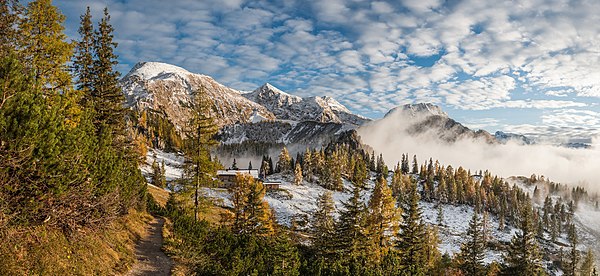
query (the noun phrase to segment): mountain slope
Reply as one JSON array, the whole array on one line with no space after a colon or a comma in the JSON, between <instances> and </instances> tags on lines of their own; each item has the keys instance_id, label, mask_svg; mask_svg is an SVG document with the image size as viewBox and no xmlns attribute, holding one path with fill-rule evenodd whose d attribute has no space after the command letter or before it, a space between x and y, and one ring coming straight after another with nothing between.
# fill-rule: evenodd
<instances>
[{"instance_id":1,"label":"mountain slope","mask_svg":"<svg viewBox=\"0 0 600 276\"><path fill-rule=\"evenodd\" d=\"M360 125L371 120L364 117L353 114L344 106L331 97L313 97L303 98L285 93L272 85L267 83L252 92L243 95L244 97L265 107L275 115L279 119L297 121L314 121L326 123L339 123L355 125Z\"/></svg>"},{"instance_id":2,"label":"mountain slope","mask_svg":"<svg viewBox=\"0 0 600 276\"><path fill-rule=\"evenodd\" d=\"M239 91L227 87L217 82L209 76L191 73L184 69L173 65L155 62L142 62L135 65L132 69L121 81L127 104L130 108L140 111L149 109L164 114L169 121L179 129L183 127L189 118L190 113L189 108L193 98L193 92L203 86L209 98L214 99L213 117L219 126L241 122L250 122L252 116L255 112L262 117L268 119L275 119L274 115L262 106L244 98Z\"/></svg>"},{"instance_id":3,"label":"mountain slope","mask_svg":"<svg viewBox=\"0 0 600 276\"><path fill-rule=\"evenodd\" d=\"M488 143L497 143L496 138L486 131L482 130L474 131L451 118L439 107L430 103L420 103L416 104L409 104L397 107L391 110L380 120L367 125L365 127L387 127L394 125L398 128L391 131L403 131L412 136L418 136L427 134L438 138L443 141L451 143L463 138L480 139Z\"/></svg>"}]
</instances>

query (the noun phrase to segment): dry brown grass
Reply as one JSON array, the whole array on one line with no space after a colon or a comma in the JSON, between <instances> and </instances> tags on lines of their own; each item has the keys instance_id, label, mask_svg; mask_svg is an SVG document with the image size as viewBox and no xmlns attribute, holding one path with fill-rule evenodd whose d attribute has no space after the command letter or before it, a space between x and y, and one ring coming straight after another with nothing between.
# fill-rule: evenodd
<instances>
[{"instance_id":1,"label":"dry brown grass","mask_svg":"<svg viewBox=\"0 0 600 276\"><path fill-rule=\"evenodd\" d=\"M170 192L152 185L147 185L148 189L148 191L156 201L161 207L165 207L170 195Z\"/></svg>"},{"instance_id":2,"label":"dry brown grass","mask_svg":"<svg viewBox=\"0 0 600 276\"><path fill-rule=\"evenodd\" d=\"M120 218L98 229L84 229L67 236L61 231L47 226L42 226L14 229L1 229L0 234L0 257L0 274L5 275L110 275L121 274L127 271L135 259L134 250L135 242L144 233L146 223L153 218L145 212L131 211L128 215Z\"/></svg>"}]
</instances>

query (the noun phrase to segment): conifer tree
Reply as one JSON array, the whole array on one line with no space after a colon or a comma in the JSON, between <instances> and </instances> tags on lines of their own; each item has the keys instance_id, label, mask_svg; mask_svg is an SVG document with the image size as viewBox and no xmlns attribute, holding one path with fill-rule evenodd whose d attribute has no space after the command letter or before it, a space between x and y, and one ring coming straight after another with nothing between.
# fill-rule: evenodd
<instances>
[{"instance_id":1,"label":"conifer tree","mask_svg":"<svg viewBox=\"0 0 600 276\"><path fill-rule=\"evenodd\" d=\"M97 127L99 129L107 128L114 136L116 143L122 144L125 133L125 110L123 105L125 101L124 95L119 84L119 72L115 71L113 67L118 64L116 55L113 50L117 47L117 43L113 41L113 36L114 29L110 22L110 16L106 7L94 36L94 52L96 56L93 66L93 79L92 77L93 88L91 92Z\"/></svg>"},{"instance_id":2,"label":"conifer tree","mask_svg":"<svg viewBox=\"0 0 600 276\"><path fill-rule=\"evenodd\" d=\"M313 247L317 253L318 257L321 257L327 260L331 260L334 258L335 244L332 242L335 234L335 221L333 216L335 212L335 209L332 194L329 190L319 196L317 203L317 208L312 219L312 228L313 240L312 238Z\"/></svg>"},{"instance_id":3,"label":"conifer tree","mask_svg":"<svg viewBox=\"0 0 600 276\"><path fill-rule=\"evenodd\" d=\"M408 154L404 155L403 153L403 157L401 165L401 170L402 174L408 174L410 170L409 161L408 157L409 158Z\"/></svg>"},{"instance_id":4,"label":"conifer tree","mask_svg":"<svg viewBox=\"0 0 600 276\"><path fill-rule=\"evenodd\" d=\"M578 264L580 259L579 255L579 251L577 249L578 239L575 227L572 223L571 225L570 223L568 233L568 239L571 245L570 250L568 253L567 260L563 266L565 275L573 276L577 275Z\"/></svg>"},{"instance_id":5,"label":"conifer tree","mask_svg":"<svg viewBox=\"0 0 600 276\"><path fill-rule=\"evenodd\" d=\"M231 168L233 170L238 170L237 163L236 159L234 157L233 162Z\"/></svg>"},{"instance_id":6,"label":"conifer tree","mask_svg":"<svg viewBox=\"0 0 600 276\"><path fill-rule=\"evenodd\" d=\"M383 177L379 177L377 181L370 199L368 203L368 225L369 237L372 241L373 247L370 251L374 258L372 261L379 264L392 246L392 235L398 231L398 223L400 215L398 210L395 205L395 200L392 195L392 192L386 181Z\"/></svg>"},{"instance_id":7,"label":"conifer tree","mask_svg":"<svg viewBox=\"0 0 600 276\"><path fill-rule=\"evenodd\" d=\"M8 57L11 53L16 54L17 49L20 41L20 33L17 27L19 20L19 15L23 9L17 0L0 0L0 56L4 57Z\"/></svg>"},{"instance_id":8,"label":"conifer tree","mask_svg":"<svg viewBox=\"0 0 600 276\"><path fill-rule=\"evenodd\" d=\"M306 150L303 157L304 162L303 165L302 170L306 179L308 182L312 182L313 166L313 160L311 152L309 148L306 148Z\"/></svg>"},{"instance_id":9,"label":"conifer tree","mask_svg":"<svg viewBox=\"0 0 600 276\"><path fill-rule=\"evenodd\" d=\"M580 269L580 275L583 276L592 276L596 268L594 262L594 255L591 248L588 248L587 252L585 256L582 261L582 263Z\"/></svg>"},{"instance_id":10,"label":"conifer tree","mask_svg":"<svg viewBox=\"0 0 600 276\"><path fill-rule=\"evenodd\" d=\"M442 202L438 202L437 207L437 222L438 226L442 226L444 223L444 216L443 207L441 203Z\"/></svg>"},{"instance_id":11,"label":"conifer tree","mask_svg":"<svg viewBox=\"0 0 600 276\"><path fill-rule=\"evenodd\" d=\"M291 159L288 151L286 147L284 146L281 151L279 155L279 159L277 163L278 170L283 173L289 172L291 169L290 165Z\"/></svg>"},{"instance_id":12,"label":"conifer tree","mask_svg":"<svg viewBox=\"0 0 600 276\"><path fill-rule=\"evenodd\" d=\"M468 239L461 246L461 250L459 254L460 264L461 262L461 268L466 275L482 275L484 272L484 267L483 263L485 246L483 238L483 230L479 215L477 210L475 210L467 231L467 235Z\"/></svg>"},{"instance_id":13,"label":"conifer tree","mask_svg":"<svg viewBox=\"0 0 600 276\"><path fill-rule=\"evenodd\" d=\"M351 181L356 185L362 188L365 184L365 182L368 176L368 172L367 167L365 163L362 159L358 158L360 159L355 160Z\"/></svg>"},{"instance_id":14,"label":"conifer tree","mask_svg":"<svg viewBox=\"0 0 600 276\"><path fill-rule=\"evenodd\" d=\"M152 171L151 176L151 183L156 186L159 186L161 175L161 171L159 166L157 162L156 161L156 156L155 154L153 162L151 166Z\"/></svg>"},{"instance_id":15,"label":"conifer tree","mask_svg":"<svg viewBox=\"0 0 600 276\"><path fill-rule=\"evenodd\" d=\"M353 190L353 195L348 201L343 203L344 207L340 212L339 220L336 224L336 235L335 239L337 255L343 262L356 263L363 261L364 256L368 247L366 231L366 207L360 196L360 188L356 186Z\"/></svg>"},{"instance_id":16,"label":"conifer tree","mask_svg":"<svg viewBox=\"0 0 600 276\"><path fill-rule=\"evenodd\" d=\"M270 208L267 202L263 200L265 192L263 185L248 174L237 174L235 184L230 188L232 197L234 218L233 229L235 233L245 235L254 235L269 236L274 233L274 224Z\"/></svg>"},{"instance_id":17,"label":"conifer tree","mask_svg":"<svg viewBox=\"0 0 600 276\"><path fill-rule=\"evenodd\" d=\"M407 200L403 209L402 221L397 239L396 247L399 252L399 262L402 269L404 271L410 275L423 275L426 271L426 264L427 260L425 255L426 243L426 230L421 218L421 211L419 205L419 197L416 185L414 183L410 189L409 199Z\"/></svg>"},{"instance_id":18,"label":"conifer tree","mask_svg":"<svg viewBox=\"0 0 600 276\"><path fill-rule=\"evenodd\" d=\"M260 174L263 178L267 176L269 173L270 169L268 159L267 161L264 157L260 168Z\"/></svg>"},{"instance_id":19,"label":"conifer tree","mask_svg":"<svg viewBox=\"0 0 600 276\"><path fill-rule=\"evenodd\" d=\"M36 0L28 3L24 15L20 18L19 29L23 35L20 51L25 61L26 66L34 77L35 88L47 95L55 95L68 89L71 83L71 77L68 70L67 63L71 57L73 48L70 42L66 42L67 36L63 33L64 29L63 24L65 17L56 7L52 5L51 0Z\"/></svg>"},{"instance_id":20,"label":"conifer tree","mask_svg":"<svg viewBox=\"0 0 600 276\"><path fill-rule=\"evenodd\" d=\"M413 158L412 170L412 174L418 174L419 172L419 166L418 164L416 155L414 155Z\"/></svg>"},{"instance_id":21,"label":"conifer tree","mask_svg":"<svg viewBox=\"0 0 600 276\"><path fill-rule=\"evenodd\" d=\"M302 182L303 181L302 170L299 162L297 162L295 166L294 175L294 184L296 185L300 185Z\"/></svg>"},{"instance_id":22,"label":"conifer tree","mask_svg":"<svg viewBox=\"0 0 600 276\"><path fill-rule=\"evenodd\" d=\"M205 87L201 87L194 92L194 101L191 109L192 115L188 124L186 135L187 138L184 147L185 166L184 170L185 176L184 178L183 193L193 193L193 202L194 216L196 221L200 202L199 193L200 187L210 186L213 182L213 177L216 172L216 168L217 164L211 159L210 151L217 143L214 138L217 128L210 114L211 107L204 88Z\"/></svg>"},{"instance_id":23,"label":"conifer tree","mask_svg":"<svg viewBox=\"0 0 600 276\"><path fill-rule=\"evenodd\" d=\"M95 36L90 9L88 6L85 14L81 15L80 20L80 26L78 31L80 36L80 40L76 42L72 68L73 74L76 79L75 83L78 90L83 92L84 94L82 99L84 103L88 103L92 96L92 91L94 88L94 79L95 75L94 70L94 42Z\"/></svg>"},{"instance_id":24,"label":"conifer tree","mask_svg":"<svg viewBox=\"0 0 600 276\"><path fill-rule=\"evenodd\" d=\"M523 211L523 215L520 220L520 232L516 233L511 242L505 259L506 266L504 272L510 275L522 275L529 276L538 275L541 271L541 262L539 254L539 247L535 236L536 232L532 222L532 208L530 205L526 205Z\"/></svg>"}]
</instances>

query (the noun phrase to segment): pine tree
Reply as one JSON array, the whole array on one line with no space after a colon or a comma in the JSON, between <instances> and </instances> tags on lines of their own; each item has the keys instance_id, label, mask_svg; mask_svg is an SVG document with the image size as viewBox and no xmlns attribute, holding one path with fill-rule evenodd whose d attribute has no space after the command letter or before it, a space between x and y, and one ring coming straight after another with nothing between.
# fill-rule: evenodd
<instances>
[{"instance_id":1,"label":"pine tree","mask_svg":"<svg viewBox=\"0 0 600 276\"><path fill-rule=\"evenodd\" d=\"M59 93L64 92L70 87L71 79L67 65L71 57L73 48L70 42L66 42L67 36L63 33L64 29L63 24L65 17L56 7L52 5L51 0L37 0L28 3L24 14L20 19L19 28L23 35L20 51L25 61L26 66L32 74L34 79L35 88L47 95L55 95Z\"/></svg>"},{"instance_id":2,"label":"pine tree","mask_svg":"<svg viewBox=\"0 0 600 276\"><path fill-rule=\"evenodd\" d=\"M516 233L511 242L504 262L507 265L504 272L510 275L523 275L527 276L534 275L538 275L541 271L541 262L539 254L539 250L535 234L537 234L532 223L532 209L530 205L526 205L524 208L523 214L520 220L520 232Z\"/></svg>"},{"instance_id":3,"label":"pine tree","mask_svg":"<svg viewBox=\"0 0 600 276\"><path fill-rule=\"evenodd\" d=\"M426 244L426 230L421 218L421 211L419 205L419 197L416 185L414 183L410 189L409 197L403 209L404 213L401 215L403 220L400 226L400 230L397 239L396 247L399 252L399 262L404 272L410 275L423 275L426 271L426 262L427 262L425 254Z\"/></svg>"},{"instance_id":4,"label":"pine tree","mask_svg":"<svg viewBox=\"0 0 600 276\"><path fill-rule=\"evenodd\" d=\"M467 241L461 245L461 250L459 256L461 268L466 275L482 275L484 272L484 264L483 264L485 244L483 238L483 227L478 213L476 209L469 224L469 228L467 231Z\"/></svg>"},{"instance_id":5,"label":"pine tree","mask_svg":"<svg viewBox=\"0 0 600 276\"><path fill-rule=\"evenodd\" d=\"M312 219L312 233L313 237L312 241L312 245L318 256L327 260L331 260L334 258L335 244L332 242L335 234L335 221L333 216L335 212L335 209L332 194L329 190L319 196L317 203L317 208Z\"/></svg>"},{"instance_id":6,"label":"pine tree","mask_svg":"<svg viewBox=\"0 0 600 276\"><path fill-rule=\"evenodd\" d=\"M294 175L294 184L296 185L300 185L302 182L303 181L302 170L299 162L297 162L295 166Z\"/></svg>"},{"instance_id":7,"label":"pine tree","mask_svg":"<svg viewBox=\"0 0 600 276\"><path fill-rule=\"evenodd\" d=\"M211 158L210 151L217 143L214 139L217 129L209 111L211 107L206 95L204 87L201 87L194 92L194 100L192 108L192 116L188 123L184 150L185 164L184 173L185 173L183 193L193 193L193 202L194 216L196 221L199 208L200 201L199 194L200 187L210 186L213 181L213 177L216 171L216 164Z\"/></svg>"},{"instance_id":8,"label":"pine tree","mask_svg":"<svg viewBox=\"0 0 600 276\"><path fill-rule=\"evenodd\" d=\"M398 210L395 205L395 200L392 195L392 192L386 181L383 177L379 177L375 186L368 204L368 225L369 237L372 241L373 247L370 251L374 257L373 261L376 263L380 263L388 252L392 246L392 235L398 231L398 223L400 215Z\"/></svg>"},{"instance_id":9,"label":"pine tree","mask_svg":"<svg viewBox=\"0 0 600 276\"><path fill-rule=\"evenodd\" d=\"M231 168L233 170L238 170L237 163L236 159L234 157L233 162Z\"/></svg>"},{"instance_id":10,"label":"pine tree","mask_svg":"<svg viewBox=\"0 0 600 276\"><path fill-rule=\"evenodd\" d=\"M249 160L248 169L248 170L252 170L253 169L252 164L251 160L250 162Z\"/></svg>"}]
</instances>

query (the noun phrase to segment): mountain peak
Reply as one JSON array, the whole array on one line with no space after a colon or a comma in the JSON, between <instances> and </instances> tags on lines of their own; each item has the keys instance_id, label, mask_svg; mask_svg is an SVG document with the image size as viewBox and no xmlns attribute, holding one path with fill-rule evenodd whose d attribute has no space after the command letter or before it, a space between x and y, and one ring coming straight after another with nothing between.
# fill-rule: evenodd
<instances>
[{"instance_id":1,"label":"mountain peak","mask_svg":"<svg viewBox=\"0 0 600 276\"><path fill-rule=\"evenodd\" d=\"M178 66L160 62L138 62L129 72L125 77L138 76L142 79L146 79L147 80L156 78L165 75L171 74L175 74L185 76L192 74L192 73Z\"/></svg>"},{"instance_id":2,"label":"mountain peak","mask_svg":"<svg viewBox=\"0 0 600 276\"><path fill-rule=\"evenodd\" d=\"M448 117L448 114L442 110L439 106L431 103L417 103L415 104L404 104L406 105L396 107L390 110L384 117L385 117L397 111L401 111L406 114L410 115L411 117L424 116L428 117L429 116L435 116Z\"/></svg>"}]
</instances>

